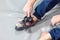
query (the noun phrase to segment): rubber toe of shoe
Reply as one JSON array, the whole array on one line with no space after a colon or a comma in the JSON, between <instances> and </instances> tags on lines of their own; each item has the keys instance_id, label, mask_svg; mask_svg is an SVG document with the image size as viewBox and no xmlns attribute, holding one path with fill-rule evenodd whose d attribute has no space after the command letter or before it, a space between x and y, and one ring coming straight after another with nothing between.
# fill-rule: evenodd
<instances>
[{"instance_id":1,"label":"rubber toe of shoe","mask_svg":"<svg viewBox=\"0 0 60 40\"><path fill-rule=\"evenodd\" d=\"M16 25L15 30L20 31L24 30L24 27L17 27Z\"/></svg>"},{"instance_id":2,"label":"rubber toe of shoe","mask_svg":"<svg viewBox=\"0 0 60 40\"><path fill-rule=\"evenodd\" d=\"M20 31L24 30L24 28L22 24L21 23L17 23L15 27L15 30Z\"/></svg>"}]
</instances>

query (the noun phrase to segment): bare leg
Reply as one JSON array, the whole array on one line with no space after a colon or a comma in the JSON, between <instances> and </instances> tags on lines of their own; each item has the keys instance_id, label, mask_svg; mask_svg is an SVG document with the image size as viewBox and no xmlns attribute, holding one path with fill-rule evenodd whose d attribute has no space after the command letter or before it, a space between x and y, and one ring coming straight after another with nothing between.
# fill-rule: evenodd
<instances>
[{"instance_id":1,"label":"bare leg","mask_svg":"<svg viewBox=\"0 0 60 40\"><path fill-rule=\"evenodd\" d=\"M49 33L50 32L44 32L40 35L42 36L38 39L41 40L51 40L52 39Z\"/></svg>"}]
</instances>

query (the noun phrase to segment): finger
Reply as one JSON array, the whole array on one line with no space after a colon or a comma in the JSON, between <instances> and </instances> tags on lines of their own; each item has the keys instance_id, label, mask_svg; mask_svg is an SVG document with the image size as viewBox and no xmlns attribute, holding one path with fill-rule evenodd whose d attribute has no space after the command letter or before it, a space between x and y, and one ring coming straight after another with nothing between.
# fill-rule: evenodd
<instances>
[{"instance_id":1,"label":"finger","mask_svg":"<svg viewBox=\"0 0 60 40\"><path fill-rule=\"evenodd\" d=\"M28 17L30 17L31 16L31 12L29 10L28 12Z\"/></svg>"},{"instance_id":2,"label":"finger","mask_svg":"<svg viewBox=\"0 0 60 40\"><path fill-rule=\"evenodd\" d=\"M54 22L52 24L54 27L56 23Z\"/></svg>"},{"instance_id":3,"label":"finger","mask_svg":"<svg viewBox=\"0 0 60 40\"><path fill-rule=\"evenodd\" d=\"M58 21L54 21L53 20L52 25L55 25L60 22Z\"/></svg>"},{"instance_id":4,"label":"finger","mask_svg":"<svg viewBox=\"0 0 60 40\"><path fill-rule=\"evenodd\" d=\"M57 23L55 21L51 20L51 23L53 26Z\"/></svg>"}]
</instances>

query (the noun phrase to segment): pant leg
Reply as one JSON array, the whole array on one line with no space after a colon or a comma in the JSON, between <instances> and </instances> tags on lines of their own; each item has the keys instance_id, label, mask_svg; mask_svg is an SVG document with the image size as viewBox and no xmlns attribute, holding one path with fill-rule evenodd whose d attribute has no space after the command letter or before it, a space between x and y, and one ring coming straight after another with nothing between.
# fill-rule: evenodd
<instances>
[{"instance_id":1,"label":"pant leg","mask_svg":"<svg viewBox=\"0 0 60 40\"><path fill-rule=\"evenodd\" d=\"M55 28L53 29L49 32L52 38L52 40L58 40L59 39L60 40L60 28Z\"/></svg>"},{"instance_id":2,"label":"pant leg","mask_svg":"<svg viewBox=\"0 0 60 40\"><path fill-rule=\"evenodd\" d=\"M39 19L44 16L44 14L50 10L57 4L60 2L60 0L43 0L41 4L38 5L35 9L35 11L33 15L34 15Z\"/></svg>"}]
</instances>

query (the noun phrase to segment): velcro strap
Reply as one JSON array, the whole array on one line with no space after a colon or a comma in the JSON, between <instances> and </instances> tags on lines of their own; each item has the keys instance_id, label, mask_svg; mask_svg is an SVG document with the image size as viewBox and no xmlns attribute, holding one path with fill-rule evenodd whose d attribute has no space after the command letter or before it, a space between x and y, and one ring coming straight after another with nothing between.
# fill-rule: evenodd
<instances>
[{"instance_id":1,"label":"velcro strap","mask_svg":"<svg viewBox=\"0 0 60 40\"><path fill-rule=\"evenodd\" d=\"M23 24L24 22L23 28L24 26L26 30L28 27L26 24L28 21L28 23L32 23L33 22L33 18L31 16L29 17L24 17Z\"/></svg>"}]
</instances>

